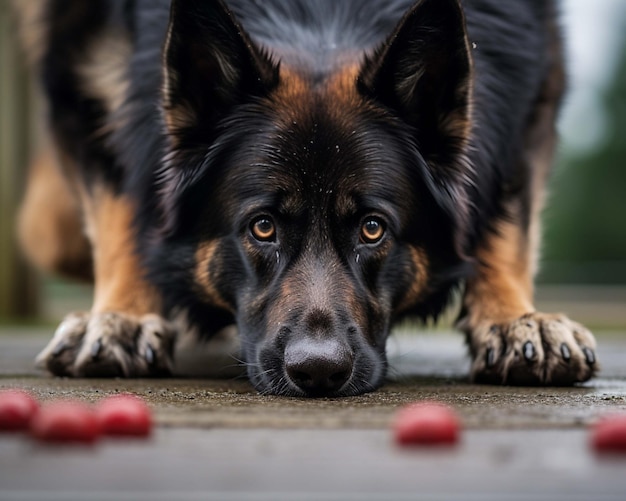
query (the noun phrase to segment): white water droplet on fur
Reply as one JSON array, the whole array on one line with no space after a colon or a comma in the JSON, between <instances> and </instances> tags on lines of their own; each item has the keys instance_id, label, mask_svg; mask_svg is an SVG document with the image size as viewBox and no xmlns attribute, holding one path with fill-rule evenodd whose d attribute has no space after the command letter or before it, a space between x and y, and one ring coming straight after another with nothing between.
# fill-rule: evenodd
<instances>
[{"instance_id":1,"label":"white water droplet on fur","mask_svg":"<svg viewBox=\"0 0 626 501\"><path fill-rule=\"evenodd\" d=\"M360 254L356 254L356 263L359 263L360 259Z\"/></svg>"}]
</instances>

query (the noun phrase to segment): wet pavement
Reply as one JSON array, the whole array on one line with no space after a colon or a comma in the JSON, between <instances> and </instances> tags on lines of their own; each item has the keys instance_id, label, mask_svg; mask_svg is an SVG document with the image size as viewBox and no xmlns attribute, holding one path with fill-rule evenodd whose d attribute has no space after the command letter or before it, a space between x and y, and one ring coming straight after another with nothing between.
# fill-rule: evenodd
<instances>
[{"instance_id":1,"label":"wet pavement","mask_svg":"<svg viewBox=\"0 0 626 501\"><path fill-rule=\"evenodd\" d=\"M524 388L471 385L466 378L469 365L461 335L445 332L402 332L390 341L391 379L381 390L355 398L309 400L256 395L244 378L227 379L185 378L155 380L79 379L48 378L33 369L32 360L50 336L46 329L0 329L0 387L24 387L42 399L73 398L94 402L108 394L131 392L142 396L152 406L158 427L149 441L105 440L92 447L52 447L39 445L24 437L0 435L0 500L181 499L260 499L264 500L317 499L456 499L507 500L511 499L626 500L626 456L595 455L590 448L587 425L606 413L626 412L626 332L600 332L598 354L603 368L598 378L574 388ZM459 446L437 449L402 449L394 444L389 426L396 409L404 403L431 398L448 403L457 410L465 426ZM195 350L196 366L202 358L202 350Z\"/></svg>"}]
</instances>

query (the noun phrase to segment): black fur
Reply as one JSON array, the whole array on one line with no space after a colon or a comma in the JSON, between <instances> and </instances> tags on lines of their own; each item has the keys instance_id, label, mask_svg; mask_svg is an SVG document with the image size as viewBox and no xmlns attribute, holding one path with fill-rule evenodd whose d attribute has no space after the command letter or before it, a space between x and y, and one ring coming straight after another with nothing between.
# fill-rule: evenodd
<instances>
[{"instance_id":1,"label":"black fur","mask_svg":"<svg viewBox=\"0 0 626 501\"><path fill-rule=\"evenodd\" d=\"M176 0L171 10L168 0L92 0L88 2L52 1L50 5L50 46L42 65L46 90L52 104L51 121L61 144L77 161L89 186L96 179L138 200L137 245L154 284L163 292L166 314L183 309L205 337L236 321L252 380L260 390L286 394L355 394L378 387L385 373L384 345L391 325L405 315L435 319L447 304L452 291L471 274L473 252L498 218L505 218L504 201L528 197L529 167L522 161L526 128L550 67L551 26L556 8L550 0L464 0L460 11L456 0L390 0L227 0L231 15L218 1ZM134 47L128 75L130 89L118 117L119 129L98 135L104 111L101 103L81 97L73 67L82 47L114 25L128 31ZM284 378L281 367L295 339L307 339L321 332L340 332L338 350L350 351L355 369L344 387L329 389L296 385ZM272 98L282 67L295 70L315 91L307 102L294 103L291 123L286 123ZM320 99L325 83L348 62L361 64L356 86L364 104L353 109ZM228 309L209 304L198 291L195 276L197 246L208 241L220 242L209 274ZM425 249L429 279L418 302L398 309L417 272L408 246ZM370 213L383 219L388 234L379 245L364 245L354 234ZM307 297L294 297L290 314L274 311L288 281L304 284L298 295L321 294L320 307L309 312ZM250 223L259 215L272 216L280 232L275 242L251 242ZM352 293L366 320L359 323L344 298Z\"/></svg>"}]
</instances>

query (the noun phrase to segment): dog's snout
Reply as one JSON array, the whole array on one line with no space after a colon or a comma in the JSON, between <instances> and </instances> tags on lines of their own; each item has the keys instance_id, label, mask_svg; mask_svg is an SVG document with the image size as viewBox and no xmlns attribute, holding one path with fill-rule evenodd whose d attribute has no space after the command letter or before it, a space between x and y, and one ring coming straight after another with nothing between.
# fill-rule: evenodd
<instances>
[{"instance_id":1,"label":"dog's snout","mask_svg":"<svg viewBox=\"0 0 626 501\"><path fill-rule=\"evenodd\" d=\"M315 341L306 339L292 342L285 348L285 370L292 382L309 395L320 395L331 394L340 390L351 377L353 366L353 357L351 351L338 341L330 340L323 340Z\"/></svg>"}]
</instances>

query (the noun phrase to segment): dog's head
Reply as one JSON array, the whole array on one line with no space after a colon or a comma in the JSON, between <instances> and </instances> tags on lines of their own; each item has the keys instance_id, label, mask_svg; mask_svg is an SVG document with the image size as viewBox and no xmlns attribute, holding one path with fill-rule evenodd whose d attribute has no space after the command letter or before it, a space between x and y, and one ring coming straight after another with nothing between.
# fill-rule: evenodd
<instances>
[{"instance_id":1,"label":"dog's head","mask_svg":"<svg viewBox=\"0 0 626 501\"><path fill-rule=\"evenodd\" d=\"M159 178L162 204L166 216L163 258L185 269L188 288L205 306L229 312L236 320L251 381L259 391L289 395L353 395L376 389L386 373L385 345L391 323L404 313L433 314L429 298L444 286L440 272L459 262L464 244L461 229L467 210L465 149L469 133L470 59L462 12L456 0L423 0L409 11L383 45L351 64L343 66L321 78L300 67L280 65L254 44L220 1L174 1L165 57L164 118L171 148Z\"/></svg>"}]
</instances>

